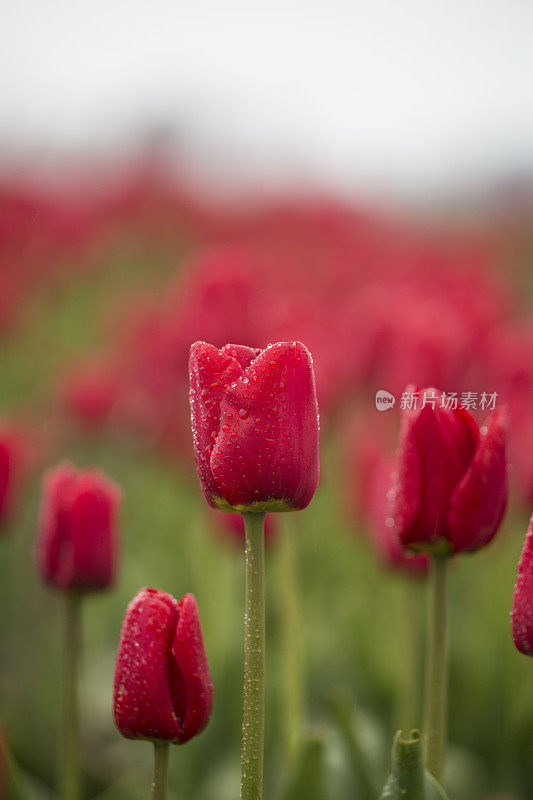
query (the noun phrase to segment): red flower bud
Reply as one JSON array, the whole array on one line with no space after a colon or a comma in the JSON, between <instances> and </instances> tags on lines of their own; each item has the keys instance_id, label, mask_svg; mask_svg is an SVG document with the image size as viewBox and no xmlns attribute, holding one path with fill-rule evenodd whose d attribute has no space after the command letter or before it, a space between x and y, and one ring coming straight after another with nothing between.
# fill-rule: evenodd
<instances>
[{"instance_id":1,"label":"red flower bud","mask_svg":"<svg viewBox=\"0 0 533 800\"><path fill-rule=\"evenodd\" d=\"M209 721L213 699L213 689L203 642L202 633L196 601L192 594L185 595L179 602L169 594L153 588L144 588L136 595L127 608L122 628L115 670L114 689L114 718L119 731L127 738L183 743L202 731Z\"/></svg>"},{"instance_id":2,"label":"red flower bud","mask_svg":"<svg viewBox=\"0 0 533 800\"><path fill-rule=\"evenodd\" d=\"M120 488L102 473L94 469L78 471L72 464L65 462L46 472L43 482L39 530L36 551L38 569L45 581L60 589L83 592L108 588L115 579L118 547L117 514L120 497Z\"/></svg>"},{"instance_id":3,"label":"red flower bud","mask_svg":"<svg viewBox=\"0 0 533 800\"><path fill-rule=\"evenodd\" d=\"M515 645L519 651L526 655L533 656L533 516L532 516L519 561L517 579L514 591L511 615L512 621L512 633Z\"/></svg>"},{"instance_id":4,"label":"red flower bud","mask_svg":"<svg viewBox=\"0 0 533 800\"><path fill-rule=\"evenodd\" d=\"M505 449L506 439L505 414L501 411L495 412L481 429L473 416L466 410L441 408L438 399L434 409L430 403L421 408L404 411L402 422L394 487L393 512L399 536L405 546L417 550L436 550L444 552L474 551L487 544L495 535L504 513L507 499L507 482ZM425 389L426 396L439 395L434 389ZM408 392L416 391L415 387L408 387Z\"/></svg>"},{"instance_id":5,"label":"red flower bud","mask_svg":"<svg viewBox=\"0 0 533 800\"><path fill-rule=\"evenodd\" d=\"M319 473L318 444L318 413L312 361L309 351L299 342L282 342L260 350L238 345L227 345L220 350L203 342L197 342L191 346L190 363L190 395L192 428L198 473L206 499L214 507L228 511L286 511L305 508L315 492Z\"/></svg>"}]
</instances>

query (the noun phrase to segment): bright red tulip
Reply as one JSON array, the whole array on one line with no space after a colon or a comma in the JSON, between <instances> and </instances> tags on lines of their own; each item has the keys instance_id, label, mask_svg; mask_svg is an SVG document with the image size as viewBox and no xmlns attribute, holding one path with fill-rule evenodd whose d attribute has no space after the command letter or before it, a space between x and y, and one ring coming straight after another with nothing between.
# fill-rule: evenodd
<instances>
[{"instance_id":1,"label":"bright red tulip","mask_svg":"<svg viewBox=\"0 0 533 800\"><path fill-rule=\"evenodd\" d=\"M203 642L202 633L196 601L192 594L185 595L179 602L169 594L153 588L143 588L133 599L127 608L122 628L115 670L114 691L114 716L117 727L125 738L181 743L185 742L202 731L208 723L212 709L213 689Z\"/></svg>"},{"instance_id":2,"label":"bright red tulip","mask_svg":"<svg viewBox=\"0 0 533 800\"><path fill-rule=\"evenodd\" d=\"M311 355L301 342L284 342L272 345L263 350L237 345L226 345L221 350L203 342L197 342L191 346L190 363L190 388L191 420L198 473L206 499L214 507L228 511L287 511L305 508L315 492L319 473L318 444L318 411Z\"/></svg>"},{"instance_id":3,"label":"bright red tulip","mask_svg":"<svg viewBox=\"0 0 533 800\"><path fill-rule=\"evenodd\" d=\"M434 389L420 390L419 408L403 412L394 489L393 512L399 535L404 546L417 550L431 550L443 552L474 551L487 544L494 536L500 524L507 503L506 434L505 414L501 411L495 412L481 429L473 416L466 410L441 408L440 394ZM434 408L429 404L423 405L424 393L427 398L434 395L438 398ZM419 391L414 387L408 387L408 392Z\"/></svg>"},{"instance_id":4,"label":"bright red tulip","mask_svg":"<svg viewBox=\"0 0 533 800\"><path fill-rule=\"evenodd\" d=\"M47 472L44 477L41 503L39 531L36 550L38 568L45 581L63 590L82 592L104 589L113 584L116 574L118 542L117 520L120 491L119 487L102 473L96 469L78 470L70 463L64 462Z\"/></svg>"},{"instance_id":5,"label":"bright red tulip","mask_svg":"<svg viewBox=\"0 0 533 800\"><path fill-rule=\"evenodd\" d=\"M512 633L515 644L518 650L526 655L533 656L533 516L532 516L519 561L517 579L514 591L511 615L512 619Z\"/></svg>"}]
</instances>

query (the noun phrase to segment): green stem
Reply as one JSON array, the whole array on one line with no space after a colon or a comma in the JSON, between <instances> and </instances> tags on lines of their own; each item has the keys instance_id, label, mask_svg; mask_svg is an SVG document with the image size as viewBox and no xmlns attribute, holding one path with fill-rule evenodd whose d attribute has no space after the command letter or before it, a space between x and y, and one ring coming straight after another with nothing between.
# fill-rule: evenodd
<instances>
[{"instance_id":1,"label":"green stem","mask_svg":"<svg viewBox=\"0 0 533 800\"><path fill-rule=\"evenodd\" d=\"M292 515L285 514L278 549L279 555L278 570L279 580L278 595L280 599L279 617L281 633L281 668L280 673L282 677L280 715L283 727L283 750L288 766L292 765L298 754L302 727L304 683L302 665L302 630L300 601L298 588L297 571L298 532L292 524Z\"/></svg>"},{"instance_id":2,"label":"green stem","mask_svg":"<svg viewBox=\"0 0 533 800\"><path fill-rule=\"evenodd\" d=\"M165 800L167 789L167 775L169 752L169 744L165 742L154 742L154 757L153 776L151 786L151 800Z\"/></svg>"},{"instance_id":3,"label":"green stem","mask_svg":"<svg viewBox=\"0 0 533 800\"><path fill-rule=\"evenodd\" d=\"M402 730L410 730L420 727L421 700L422 696L421 686L422 678L422 632L423 622L421 613L423 606L420 583L418 579L407 576L404 580L403 593L402 623L405 646L404 676L400 686L397 725Z\"/></svg>"},{"instance_id":4,"label":"green stem","mask_svg":"<svg viewBox=\"0 0 533 800\"><path fill-rule=\"evenodd\" d=\"M81 600L79 596L66 593L63 598L64 614L64 668L63 683L64 693L63 752L62 795L64 800L78 800L80 793L79 725L79 675L81 644Z\"/></svg>"},{"instance_id":5,"label":"green stem","mask_svg":"<svg viewBox=\"0 0 533 800\"><path fill-rule=\"evenodd\" d=\"M246 538L246 586L245 631L244 694L242 732L242 759L241 800L262 800L264 732L265 681L265 601L264 578L264 513L243 513Z\"/></svg>"},{"instance_id":6,"label":"green stem","mask_svg":"<svg viewBox=\"0 0 533 800\"><path fill-rule=\"evenodd\" d=\"M447 602L448 604L447 579L449 555L433 554L429 582L429 598L426 667L425 706L426 768L440 782L443 773L446 741L448 661Z\"/></svg>"}]
</instances>

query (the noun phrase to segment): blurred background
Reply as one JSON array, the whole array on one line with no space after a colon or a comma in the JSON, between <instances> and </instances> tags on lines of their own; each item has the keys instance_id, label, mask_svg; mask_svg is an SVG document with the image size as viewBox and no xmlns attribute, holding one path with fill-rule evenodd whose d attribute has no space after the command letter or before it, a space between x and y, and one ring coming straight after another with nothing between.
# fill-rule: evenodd
<instances>
[{"instance_id":1,"label":"blurred background","mask_svg":"<svg viewBox=\"0 0 533 800\"><path fill-rule=\"evenodd\" d=\"M147 793L152 749L144 742L127 742L115 731L111 711L112 677L121 620L128 600L144 584L197 596L216 693L213 718L203 735L171 753L170 792L176 798L229 800L239 794L244 570L241 535L208 510L195 477L188 413L187 351L195 339L255 345L296 338L307 344L314 357L322 425L322 479L316 497L306 512L274 518L268 546L268 676L266 798L372 800L385 782L393 732L418 724L425 571L398 553L386 536L386 490L396 440L400 394L410 382L474 397L473 413L484 419L483 393L509 408L511 503L503 527L488 550L458 560L452 579L449 795L456 800L533 799L533 683L530 663L512 647L509 616L516 566L533 503L533 107L527 99L532 63L533 8L528 2L348 2L194 3L96 1L90 4L4 0L0 14L0 593L0 725L32 798L50 800L57 796L56 768L61 697L59 600L39 582L32 558L42 471L62 459L102 468L123 487L121 576L115 590L85 603L83 718L84 800L137 800ZM300 620L287 613L287 573L297 570ZM377 411L374 395L383 388L398 398L394 410ZM17 796L1 765L0 795ZM291 686L295 658L301 680Z\"/></svg>"}]
</instances>

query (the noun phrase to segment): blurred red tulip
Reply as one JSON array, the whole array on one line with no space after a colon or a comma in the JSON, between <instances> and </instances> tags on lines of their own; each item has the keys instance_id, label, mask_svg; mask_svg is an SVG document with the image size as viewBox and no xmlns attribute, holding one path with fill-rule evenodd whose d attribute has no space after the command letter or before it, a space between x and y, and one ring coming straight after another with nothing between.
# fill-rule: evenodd
<instances>
[{"instance_id":1,"label":"blurred red tulip","mask_svg":"<svg viewBox=\"0 0 533 800\"><path fill-rule=\"evenodd\" d=\"M117 485L96 469L78 470L67 461L46 472L43 482L38 536L36 547L37 566L41 575L46 582L61 590L83 592L105 589L112 585L116 576L118 552L118 536L117 521L120 491Z\"/></svg>"},{"instance_id":2,"label":"blurred red tulip","mask_svg":"<svg viewBox=\"0 0 533 800\"><path fill-rule=\"evenodd\" d=\"M144 739L182 744L202 731L208 723L212 711L213 691L196 602L192 594L185 595L180 602L165 592L151 588L144 588L136 595L128 606L123 623L116 663L114 685L114 718L119 731L128 739Z\"/></svg>"},{"instance_id":3,"label":"blurred red tulip","mask_svg":"<svg viewBox=\"0 0 533 800\"><path fill-rule=\"evenodd\" d=\"M81 424L89 428L100 427L106 423L112 410L116 404L120 389L119 375L113 365L103 360L92 360L83 365L69 376L63 388L63 401L70 414Z\"/></svg>"},{"instance_id":4,"label":"blurred red tulip","mask_svg":"<svg viewBox=\"0 0 533 800\"><path fill-rule=\"evenodd\" d=\"M192 428L198 472L203 491L210 505L223 510L252 511L285 511L306 508L314 493L318 482L318 413L311 355L300 342L279 343L260 350L238 345L227 345L220 350L209 344L198 342L191 347L190 364L190 395Z\"/></svg>"},{"instance_id":5,"label":"blurred red tulip","mask_svg":"<svg viewBox=\"0 0 533 800\"><path fill-rule=\"evenodd\" d=\"M473 416L467 410L442 408L438 398L433 409L432 402L423 405L423 397L440 397L434 389L420 390L421 407L403 411L393 498L393 514L403 546L415 549L447 552L474 551L487 544L495 535L504 513L507 500L507 474L505 453L506 437L506 425L503 411L496 411L481 430ZM419 390L408 386L408 394L417 394Z\"/></svg>"},{"instance_id":6,"label":"blurred red tulip","mask_svg":"<svg viewBox=\"0 0 533 800\"><path fill-rule=\"evenodd\" d=\"M0 422L0 529L4 528L11 518L16 507L21 480L28 463L28 449L27 444L22 435L17 429L5 422Z\"/></svg>"},{"instance_id":7,"label":"blurred red tulip","mask_svg":"<svg viewBox=\"0 0 533 800\"><path fill-rule=\"evenodd\" d=\"M519 651L526 655L533 656L533 518L532 516L518 565L518 575L514 591L511 615L512 621L512 633L515 645Z\"/></svg>"}]
</instances>

